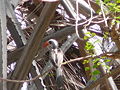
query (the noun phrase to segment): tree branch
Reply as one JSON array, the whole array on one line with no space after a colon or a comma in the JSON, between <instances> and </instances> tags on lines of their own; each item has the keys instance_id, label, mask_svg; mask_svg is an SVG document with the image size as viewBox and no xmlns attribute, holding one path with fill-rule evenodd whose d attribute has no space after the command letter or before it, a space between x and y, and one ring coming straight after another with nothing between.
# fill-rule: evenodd
<instances>
[{"instance_id":1,"label":"tree branch","mask_svg":"<svg viewBox=\"0 0 120 90\"><path fill-rule=\"evenodd\" d=\"M24 79L28 73L31 67L32 62L34 58L38 51L40 45L41 45L40 43L47 28L48 27L51 20L55 12L56 8L59 3L57 2L53 2L55 3L46 3L41 13L42 13L39 18L35 28L35 31L31 37L31 38L27 45L26 45L21 57L17 63L16 67L11 77L11 79L16 79L21 80L19 79ZM20 86L20 84L16 83L17 84L13 83L15 84L11 83L9 83L9 85L8 89L11 90L18 90Z\"/></svg>"},{"instance_id":2,"label":"tree branch","mask_svg":"<svg viewBox=\"0 0 120 90\"><path fill-rule=\"evenodd\" d=\"M101 56L106 56L106 57L114 59L119 58L120 58L120 54L119 56L120 52L114 52L116 53L112 52L106 52L108 53L104 53L99 55L89 55L87 56L74 59L70 59L70 60L62 63L62 65L63 65L74 62L84 60L91 58L93 59L103 57Z\"/></svg>"}]
</instances>

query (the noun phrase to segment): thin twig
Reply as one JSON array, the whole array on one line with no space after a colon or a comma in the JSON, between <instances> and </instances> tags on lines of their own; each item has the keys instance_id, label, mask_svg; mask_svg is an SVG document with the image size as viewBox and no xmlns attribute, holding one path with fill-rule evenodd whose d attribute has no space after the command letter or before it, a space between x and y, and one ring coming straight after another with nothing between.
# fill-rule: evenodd
<instances>
[{"instance_id":1,"label":"thin twig","mask_svg":"<svg viewBox=\"0 0 120 90\"><path fill-rule=\"evenodd\" d=\"M88 25L89 26L93 19L93 11L91 10L93 10L91 6L90 1L88 0L88 3L90 7L90 17L89 22L85 25L85 29Z\"/></svg>"},{"instance_id":2,"label":"thin twig","mask_svg":"<svg viewBox=\"0 0 120 90\"><path fill-rule=\"evenodd\" d=\"M102 0L100 0L100 5L103 16L103 17L105 21L105 26L108 27L108 26L105 14L103 8L103 4Z\"/></svg>"},{"instance_id":3,"label":"thin twig","mask_svg":"<svg viewBox=\"0 0 120 90\"><path fill-rule=\"evenodd\" d=\"M62 63L62 65L63 65L77 61L85 60L91 58L96 59L94 58L98 58L104 56L105 56L109 58L117 58L116 55L116 53L112 52L106 52L108 53L104 53L99 55L89 55L85 57L75 58L77 59L71 59L68 61ZM118 56L118 58L119 58L119 57Z\"/></svg>"},{"instance_id":4,"label":"thin twig","mask_svg":"<svg viewBox=\"0 0 120 90\"><path fill-rule=\"evenodd\" d=\"M78 21L79 17L78 14L79 16L78 7L78 0L76 0L76 23L75 28L76 34L78 37L79 39L80 37L78 31Z\"/></svg>"},{"instance_id":5,"label":"thin twig","mask_svg":"<svg viewBox=\"0 0 120 90\"><path fill-rule=\"evenodd\" d=\"M33 78L30 80L15 80L7 79L0 77L0 81L4 81L8 82L19 83L29 82L36 81L34 80L41 78L39 77L44 77L42 76L47 75L45 74L53 69L52 67L51 69L50 69L42 74L43 75L38 75Z\"/></svg>"}]
</instances>

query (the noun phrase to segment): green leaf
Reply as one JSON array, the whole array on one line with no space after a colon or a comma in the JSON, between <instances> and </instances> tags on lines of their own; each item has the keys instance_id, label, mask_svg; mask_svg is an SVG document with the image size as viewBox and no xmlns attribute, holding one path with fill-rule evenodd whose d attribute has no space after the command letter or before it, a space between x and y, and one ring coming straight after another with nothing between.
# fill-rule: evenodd
<instances>
[{"instance_id":1,"label":"green leaf","mask_svg":"<svg viewBox=\"0 0 120 90\"><path fill-rule=\"evenodd\" d=\"M116 4L117 2L119 5L120 1L120 0L116 0Z\"/></svg>"},{"instance_id":2,"label":"green leaf","mask_svg":"<svg viewBox=\"0 0 120 90\"><path fill-rule=\"evenodd\" d=\"M97 64L98 66L102 64L103 63L99 62Z\"/></svg>"},{"instance_id":3,"label":"green leaf","mask_svg":"<svg viewBox=\"0 0 120 90\"><path fill-rule=\"evenodd\" d=\"M107 3L111 0L104 0L104 3Z\"/></svg>"},{"instance_id":4,"label":"green leaf","mask_svg":"<svg viewBox=\"0 0 120 90\"><path fill-rule=\"evenodd\" d=\"M96 0L96 2L99 6L100 3L100 0Z\"/></svg>"},{"instance_id":5,"label":"green leaf","mask_svg":"<svg viewBox=\"0 0 120 90\"><path fill-rule=\"evenodd\" d=\"M52 76L56 76L54 75L56 74L52 73L47 74L51 77Z\"/></svg>"},{"instance_id":6,"label":"green leaf","mask_svg":"<svg viewBox=\"0 0 120 90\"><path fill-rule=\"evenodd\" d=\"M107 56L102 56L101 59L105 59L106 57Z\"/></svg>"},{"instance_id":7,"label":"green leaf","mask_svg":"<svg viewBox=\"0 0 120 90\"><path fill-rule=\"evenodd\" d=\"M99 9L95 12L98 14L100 13L101 9Z\"/></svg>"},{"instance_id":8,"label":"green leaf","mask_svg":"<svg viewBox=\"0 0 120 90\"><path fill-rule=\"evenodd\" d=\"M89 71L90 69L90 67L85 67L85 71Z\"/></svg>"},{"instance_id":9,"label":"green leaf","mask_svg":"<svg viewBox=\"0 0 120 90\"><path fill-rule=\"evenodd\" d=\"M97 58L93 60L93 63L97 63L100 59L101 58Z\"/></svg>"},{"instance_id":10,"label":"green leaf","mask_svg":"<svg viewBox=\"0 0 120 90\"><path fill-rule=\"evenodd\" d=\"M94 75L99 75L101 72L97 70L96 70L91 73Z\"/></svg>"},{"instance_id":11,"label":"green leaf","mask_svg":"<svg viewBox=\"0 0 120 90\"><path fill-rule=\"evenodd\" d=\"M109 70L110 70L110 66L106 65L105 67Z\"/></svg>"},{"instance_id":12,"label":"green leaf","mask_svg":"<svg viewBox=\"0 0 120 90\"><path fill-rule=\"evenodd\" d=\"M93 68L97 68L99 66L95 64L94 66L93 64Z\"/></svg>"},{"instance_id":13,"label":"green leaf","mask_svg":"<svg viewBox=\"0 0 120 90\"><path fill-rule=\"evenodd\" d=\"M115 7L116 5L116 3L107 3L108 6Z\"/></svg>"},{"instance_id":14,"label":"green leaf","mask_svg":"<svg viewBox=\"0 0 120 90\"><path fill-rule=\"evenodd\" d=\"M106 67L106 65L102 65L102 67Z\"/></svg>"},{"instance_id":15,"label":"green leaf","mask_svg":"<svg viewBox=\"0 0 120 90\"><path fill-rule=\"evenodd\" d=\"M84 36L84 40L86 40L90 38L89 36Z\"/></svg>"},{"instance_id":16,"label":"green leaf","mask_svg":"<svg viewBox=\"0 0 120 90\"><path fill-rule=\"evenodd\" d=\"M91 35L91 32L87 31L85 34Z\"/></svg>"},{"instance_id":17,"label":"green leaf","mask_svg":"<svg viewBox=\"0 0 120 90\"><path fill-rule=\"evenodd\" d=\"M89 60L85 60L84 59L83 64L89 63Z\"/></svg>"},{"instance_id":18,"label":"green leaf","mask_svg":"<svg viewBox=\"0 0 120 90\"><path fill-rule=\"evenodd\" d=\"M120 6L116 6L115 8L114 6L115 12L120 12Z\"/></svg>"},{"instance_id":19,"label":"green leaf","mask_svg":"<svg viewBox=\"0 0 120 90\"><path fill-rule=\"evenodd\" d=\"M95 33L91 33L92 37L96 36L96 34Z\"/></svg>"},{"instance_id":20,"label":"green leaf","mask_svg":"<svg viewBox=\"0 0 120 90\"><path fill-rule=\"evenodd\" d=\"M107 39L109 34L110 33L106 32L104 34L104 38Z\"/></svg>"},{"instance_id":21,"label":"green leaf","mask_svg":"<svg viewBox=\"0 0 120 90\"><path fill-rule=\"evenodd\" d=\"M88 50L88 51L93 49L95 47L91 44L93 43L87 42L86 41L85 49Z\"/></svg>"},{"instance_id":22,"label":"green leaf","mask_svg":"<svg viewBox=\"0 0 120 90\"><path fill-rule=\"evenodd\" d=\"M95 81L98 79L95 77L90 78Z\"/></svg>"},{"instance_id":23,"label":"green leaf","mask_svg":"<svg viewBox=\"0 0 120 90\"><path fill-rule=\"evenodd\" d=\"M115 21L120 24L120 21L118 20Z\"/></svg>"},{"instance_id":24,"label":"green leaf","mask_svg":"<svg viewBox=\"0 0 120 90\"><path fill-rule=\"evenodd\" d=\"M108 59L105 59L104 62L110 62L112 60Z\"/></svg>"}]
</instances>

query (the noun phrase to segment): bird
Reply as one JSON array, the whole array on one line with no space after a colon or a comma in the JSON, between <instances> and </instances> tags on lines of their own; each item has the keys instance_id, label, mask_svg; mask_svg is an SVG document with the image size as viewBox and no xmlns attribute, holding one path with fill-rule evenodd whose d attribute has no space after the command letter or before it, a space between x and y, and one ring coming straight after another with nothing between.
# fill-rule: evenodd
<instances>
[{"instance_id":1,"label":"bird","mask_svg":"<svg viewBox=\"0 0 120 90\"><path fill-rule=\"evenodd\" d=\"M57 41L58 40L53 39L49 39L51 40L46 41L43 46L44 47L50 46L50 51L49 49L50 54L50 58L51 62L56 69L56 80L57 88L58 90L62 90L64 89L63 85L64 86L63 84L64 82L63 78L64 80L63 71L61 65L63 61L63 55L64 55L62 51L59 47L59 45Z\"/></svg>"}]
</instances>

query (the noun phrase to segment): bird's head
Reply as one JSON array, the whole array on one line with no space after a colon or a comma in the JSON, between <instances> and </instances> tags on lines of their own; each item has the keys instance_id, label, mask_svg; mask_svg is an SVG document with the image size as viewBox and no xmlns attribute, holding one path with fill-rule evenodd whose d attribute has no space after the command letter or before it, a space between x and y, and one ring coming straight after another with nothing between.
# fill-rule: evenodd
<instances>
[{"instance_id":1,"label":"bird's head","mask_svg":"<svg viewBox=\"0 0 120 90\"><path fill-rule=\"evenodd\" d=\"M58 43L55 39L51 39L47 41L43 44L43 47L46 47L50 45L52 49L57 49L59 45L58 44Z\"/></svg>"}]
</instances>

